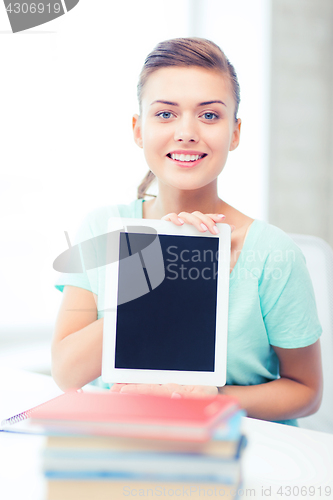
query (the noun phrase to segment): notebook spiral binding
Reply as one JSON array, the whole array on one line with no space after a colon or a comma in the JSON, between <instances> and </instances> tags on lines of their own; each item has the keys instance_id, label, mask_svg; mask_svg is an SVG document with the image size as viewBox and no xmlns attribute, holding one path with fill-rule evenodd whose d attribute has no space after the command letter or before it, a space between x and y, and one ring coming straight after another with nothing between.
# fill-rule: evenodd
<instances>
[{"instance_id":1,"label":"notebook spiral binding","mask_svg":"<svg viewBox=\"0 0 333 500\"><path fill-rule=\"evenodd\" d=\"M0 424L0 427L2 427L15 424L27 419L28 418L30 418L31 414L36 410L40 408L50 401L47 401L37 406L23 412L17 415L11 417L7 419L2 420ZM62 396L62 395L58 396L56 397L58 398Z\"/></svg>"},{"instance_id":2,"label":"notebook spiral binding","mask_svg":"<svg viewBox=\"0 0 333 500\"><path fill-rule=\"evenodd\" d=\"M8 425L12 425L19 422L29 418L31 413L35 408L34 409L23 412L17 415L11 417L2 421L1 422L1 427ZM42 406L43 405L39 405L38 407Z\"/></svg>"},{"instance_id":3,"label":"notebook spiral binding","mask_svg":"<svg viewBox=\"0 0 333 500\"><path fill-rule=\"evenodd\" d=\"M31 409L25 411L19 414L3 420L0 425L1 427L15 424L27 419L28 418L30 418L31 414L37 409L38 409L46 404L46 402L45 402Z\"/></svg>"},{"instance_id":4,"label":"notebook spiral binding","mask_svg":"<svg viewBox=\"0 0 333 500\"><path fill-rule=\"evenodd\" d=\"M6 423L6 424L10 424L10 425L21 421L24 420L29 417L29 413L30 412L26 411L14 416L6 420L5 420L1 423L2 425Z\"/></svg>"}]
</instances>

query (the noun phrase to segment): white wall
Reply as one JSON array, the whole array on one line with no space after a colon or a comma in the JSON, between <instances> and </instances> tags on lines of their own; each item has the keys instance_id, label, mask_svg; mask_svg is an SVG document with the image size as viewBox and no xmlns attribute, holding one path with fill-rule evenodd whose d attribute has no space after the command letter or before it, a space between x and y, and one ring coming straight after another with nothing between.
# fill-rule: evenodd
<instances>
[{"instance_id":1,"label":"white wall","mask_svg":"<svg viewBox=\"0 0 333 500\"><path fill-rule=\"evenodd\" d=\"M274 0L272 7L272 76L271 128L270 197L270 221L287 232L313 235L323 238L333 247L333 94L333 0L319 0L315 2L299 0Z\"/></svg>"},{"instance_id":2,"label":"white wall","mask_svg":"<svg viewBox=\"0 0 333 500\"><path fill-rule=\"evenodd\" d=\"M224 200L251 217L267 220L268 163L269 119L269 85L270 49L270 0L194 0L194 4L197 8L197 15L194 20L196 35L211 39L220 46L236 69L241 89L241 100L238 117L242 119L241 141L238 148L230 154L225 170L219 178L219 192Z\"/></svg>"},{"instance_id":3,"label":"white wall","mask_svg":"<svg viewBox=\"0 0 333 500\"><path fill-rule=\"evenodd\" d=\"M243 119L242 143L238 151L231 154L229 163L221 178L220 191L227 201L254 217L266 218L265 169L267 128L264 108L267 90L267 12L265 0L239 0L235 2L212 0L201 2L190 0L135 0L116 2L108 0L82 1L66 15L35 29L13 35L4 9L0 8L0 42L2 69L0 100L1 117L0 124L0 238L1 258L0 262L1 288L0 340L21 330L28 335L52 328L62 295L52 287L58 275L52 268L53 259L67 247L64 231L73 239L77 225L85 213L99 205L131 202L135 198L137 186L147 170L141 151L132 140L131 117L138 109L136 98L137 78L147 53L162 39L192 35L208 37L221 46L238 71L242 93L240 115Z\"/></svg>"}]
</instances>

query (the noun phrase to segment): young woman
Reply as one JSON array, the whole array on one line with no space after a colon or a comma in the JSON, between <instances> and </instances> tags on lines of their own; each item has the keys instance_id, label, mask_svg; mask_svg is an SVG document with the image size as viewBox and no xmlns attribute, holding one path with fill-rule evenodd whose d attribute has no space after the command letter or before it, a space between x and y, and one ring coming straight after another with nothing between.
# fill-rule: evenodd
<instances>
[{"instance_id":1,"label":"young woman","mask_svg":"<svg viewBox=\"0 0 333 500\"><path fill-rule=\"evenodd\" d=\"M313 291L303 255L290 238L278 228L246 216L220 199L217 190L217 179L224 167L229 153L239 145L241 122L237 117L239 101L239 87L235 70L220 49L212 42L197 37L163 41L148 55L141 73L138 88L140 114L133 117L134 141L143 150L149 171L138 191L138 199L128 205L102 207L89 214L83 222L76 238L77 243L107 232L108 217L116 216L166 220L177 225L192 224L201 232L210 231L213 235L218 232L217 222L232 225L227 367L227 385L223 388L196 386L117 384L111 388L115 391L163 393L179 397L190 394L221 393L237 396L250 417L283 422L297 425L294 419L314 413L321 406L322 378L319 339L321 328L318 321ZM104 267L78 274L63 274L56 285L64 294L56 324L52 349L52 370L55 380L62 389L78 388L98 378L101 373L104 291ZM155 176L158 184L158 196L145 201L146 191Z\"/></svg>"}]
</instances>

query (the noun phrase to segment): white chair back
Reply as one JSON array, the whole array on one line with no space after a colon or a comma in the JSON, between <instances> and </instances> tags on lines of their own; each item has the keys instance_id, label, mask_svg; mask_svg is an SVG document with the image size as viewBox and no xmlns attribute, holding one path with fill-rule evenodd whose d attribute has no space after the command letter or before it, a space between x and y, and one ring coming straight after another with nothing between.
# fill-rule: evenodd
<instances>
[{"instance_id":1,"label":"white chair back","mask_svg":"<svg viewBox=\"0 0 333 500\"><path fill-rule=\"evenodd\" d=\"M313 415L298 420L301 427L319 431L333 433L333 251L329 244L320 238L312 236L294 234L290 234L290 236L300 248L305 256L307 265L312 281L314 289L319 319L323 330L320 340L321 347L324 383L323 399L319 411Z\"/></svg>"}]
</instances>

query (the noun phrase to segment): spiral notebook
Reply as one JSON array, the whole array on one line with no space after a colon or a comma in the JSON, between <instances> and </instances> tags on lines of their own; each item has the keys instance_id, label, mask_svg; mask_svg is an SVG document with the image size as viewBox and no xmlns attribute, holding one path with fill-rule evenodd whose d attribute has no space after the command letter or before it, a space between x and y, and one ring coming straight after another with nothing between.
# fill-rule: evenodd
<instances>
[{"instance_id":1,"label":"spiral notebook","mask_svg":"<svg viewBox=\"0 0 333 500\"><path fill-rule=\"evenodd\" d=\"M1 422L1 431L39 434L48 435L99 435L145 437L164 439L173 439L205 441L209 439L216 428L224 421L240 409L238 399L224 395L219 395L211 397L173 399L169 397L146 395L111 393L89 393L72 391L61 395L47 402Z\"/></svg>"},{"instance_id":2,"label":"spiral notebook","mask_svg":"<svg viewBox=\"0 0 333 500\"><path fill-rule=\"evenodd\" d=\"M11 417L9 418L3 419L0 423L0 431L10 431L17 432L16 427L12 430L13 429L9 426L12 426L32 417L33 413L38 410L46 404L50 402L48 401L47 401L43 403ZM54 401L56 399L60 398L64 395L62 393L61 395L54 398L50 401Z\"/></svg>"}]
</instances>

